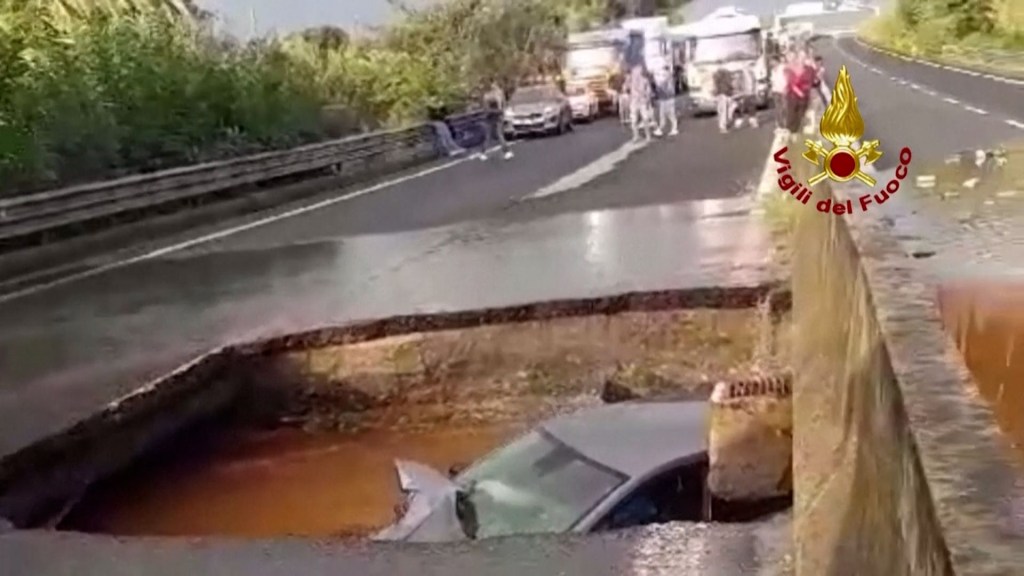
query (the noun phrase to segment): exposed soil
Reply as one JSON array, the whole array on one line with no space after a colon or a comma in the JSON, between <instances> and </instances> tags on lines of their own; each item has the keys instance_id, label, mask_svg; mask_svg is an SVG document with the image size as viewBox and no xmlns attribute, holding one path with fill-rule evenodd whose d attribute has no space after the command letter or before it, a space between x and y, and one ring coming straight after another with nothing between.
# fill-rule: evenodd
<instances>
[{"instance_id":1,"label":"exposed soil","mask_svg":"<svg viewBox=\"0 0 1024 576\"><path fill-rule=\"evenodd\" d=\"M452 464L473 461L545 417L601 402L601 393L610 387L630 394L708 397L715 382L725 377L741 377L776 369L789 347L765 309L682 310L568 318L392 337L360 344L332 346L269 358L247 407L228 429L196 436L92 490L65 521L61 528L122 534L271 536L275 535L340 536L365 535L391 522L397 497L393 459L406 457L445 470ZM258 412L268 419L252 420Z\"/></svg>"},{"instance_id":2,"label":"exposed soil","mask_svg":"<svg viewBox=\"0 0 1024 576\"><path fill-rule=\"evenodd\" d=\"M352 430L366 428L431 429L440 424L516 422L541 419L560 411L599 402L601 393L610 383L646 395L670 394L706 398L718 379L752 375L781 364L774 359L784 357L786 344L766 311L748 310L684 310L570 318L396 337L365 343L286 354L281 360L288 382L302 381L302 386L293 388L285 408L278 410L279 422L303 426L308 430Z\"/></svg>"}]
</instances>

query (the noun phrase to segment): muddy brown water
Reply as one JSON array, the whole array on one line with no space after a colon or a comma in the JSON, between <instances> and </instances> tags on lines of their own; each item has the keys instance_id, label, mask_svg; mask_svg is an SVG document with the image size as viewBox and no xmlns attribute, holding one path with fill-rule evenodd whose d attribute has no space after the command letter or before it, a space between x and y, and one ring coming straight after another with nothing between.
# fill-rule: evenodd
<instances>
[{"instance_id":1,"label":"muddy brown water","mask_svg":"<svg viewBox=\"0 0 1024 576\"><path fill-rule=\"evenodd\" d=\"M396 457L420 461L443 471L453 464L474 460L507 440L515 431L509 426L480 427L407 433L381 429L353 434L333 433L310 434L292 428L266 432L235 431L216 436L197 459L188 446L180 446L160 464L138 468L93 492L65 522L65 528L122 535L226 535L242 537L363 535L385 526L392 520L392 508L399 498L393 462Z\"/></svg>"},{"instance_id":2,"label":"muddy brown water","mask_svg":"<svg viewBox=\"0 0 1024 576\"><path fill-rule=\"evenodd\" d=\"M92 489L61 524L61 529L124 535L363 536L390 523L399 497L393 465L394 458L418 460L445 472L452 464L471 462L547 416L601 403L600 392L609 378L644 393L683 393L705 398L716 378L757 373L761 365L778 365L787 345L763 310L679 310L550 320L429 333L282 354L275 362L284 375L281 385L294 393L273 424L232 422L194 433Z\"/></svg>"},{"instance_id":3,"label":"muddy brown water","mask_svg":"<svg viewBox=\"0 0 1024 576\"><path fill-rule=\"evenodd\" d=\"M991 282L962 282L944 285L939 294L941 312L947 331L952 335L982 395L994 409L1000 428L1024 458L1024 358L1024 282L1001 283Z\"/></svg>"}]
</instances>

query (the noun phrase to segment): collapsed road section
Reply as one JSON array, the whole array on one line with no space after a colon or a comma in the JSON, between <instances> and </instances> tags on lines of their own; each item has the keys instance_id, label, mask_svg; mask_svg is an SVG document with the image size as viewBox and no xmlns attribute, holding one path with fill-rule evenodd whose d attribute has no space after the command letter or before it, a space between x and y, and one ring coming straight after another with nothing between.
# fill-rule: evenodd
<instances>
[{"instance_id":1,"label":"collapsed road section","mask_svg":"<svg viewBox=\"0 0 1024 576\"><path fill-rule=\"evenodd\" d=\"M769 288L656 292L467 312L399 317L292 335L218 351L116 403L64 433L28 448L0 462L2 512L20 528L39 527L123 535L189 535L365 537L387 526L404 511L393 461L412 460L458 479L463 467L474 462L535 470L580 456L579 465L626 491L616 446L629 447L629 437L601 443L610 460L597 462L595 446L574 445L567 430L595 414L604 429L619 415L620 432L648 433L670 456L637 485L636 493L670 504L651 511L627 507L631 514L601 525L610 528L678 520L702 520L708 463L708 421L724 422L722 413L695 408L703 416L694 432L685 432L685 405L706 406L714 384L784 367L788 297ZM540 473L529 481L513 474L505 478L522 492L591 508L596 503L560 498L569 482L543 483ZM755 514L730 513L721 519L753 519L788 507L791 479ZM532 434L556 447L535 457L508 453ZM633 400L602 409L610 389L627 390ZM641 414L641 428L628 428L622 407ZM790 467L784 454L770 467L776 472ZM658 406L669 410L664 427L657 427ZM743 386L733 385L732 400L744 395ZM610 498L611 488L594 498ZM677 473L668 484L664 472Z\"/></svg>"}]
</instances>

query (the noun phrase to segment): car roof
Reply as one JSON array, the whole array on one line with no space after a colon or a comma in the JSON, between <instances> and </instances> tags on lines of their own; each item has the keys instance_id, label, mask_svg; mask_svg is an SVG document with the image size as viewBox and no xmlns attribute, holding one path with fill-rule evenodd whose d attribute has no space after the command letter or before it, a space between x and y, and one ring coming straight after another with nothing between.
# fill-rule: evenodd
<instances>
[{"instance_id":1,"label":"car roof","mask_svg":"<svg viewBox=\"0 0 1024 576\"><path fill-rule=\"evenodd\" d=\"M688 457L702 454L706 451L709 425L709 403L705 401L674 401L670 402L626 402L582 410L554 418L541 425L542 429L590 459L632 477L644 476L668 463Z\"/></svg>"}]
</instances>

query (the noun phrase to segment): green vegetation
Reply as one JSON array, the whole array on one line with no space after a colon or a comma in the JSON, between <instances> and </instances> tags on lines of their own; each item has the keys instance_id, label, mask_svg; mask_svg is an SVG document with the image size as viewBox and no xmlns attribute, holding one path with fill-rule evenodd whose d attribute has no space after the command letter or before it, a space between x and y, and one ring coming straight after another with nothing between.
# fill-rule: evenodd
<instances>
[{"instance_id":1,"label":"green vegetation","mask_svg":"<svg viewBox=\"0 0 1024 576\"><path fill-rule=\"evenodd\" d=\"M0 0L0 196L294 145L326 137L423 120L433 110L458 110L482 83L492 78L509 84L525 75L557 71L566 30L599 24L637 4L647 11L672 11L685 0L634 1L626 0L451 0L423 10L406 10L403 20L370 39L354 39L338 28L321 27L283 38L265 38L246 43L215 35L210 17L188 0Z\"/></svg>"},{"instance_id":2,"label":"green vegetation","mask_svg":"<svg viewBox=\"0 0 1024 576\"><path fill-rule=\"evenodd\" d=\"M1024 0L897 0L889 12L868 23L862 33L867 40L901 52L985 68L993 68L1024 73L1024 59L1020 53L1024 48Z\"/></svg>"}]
</instances>

